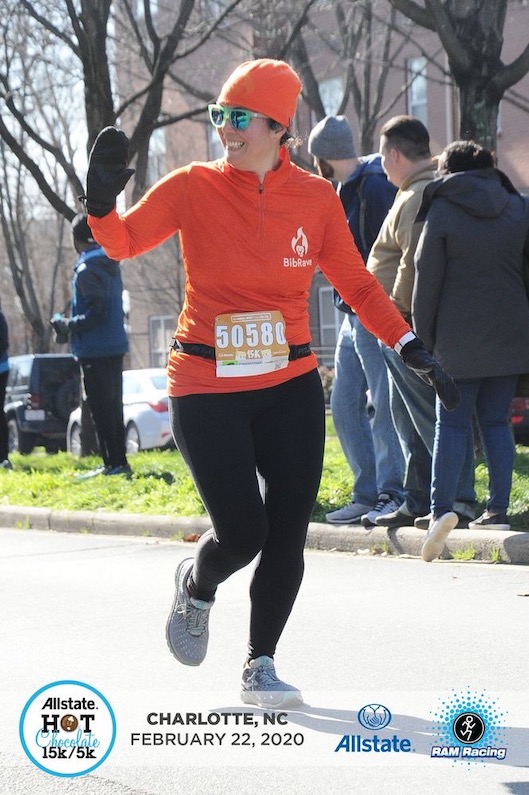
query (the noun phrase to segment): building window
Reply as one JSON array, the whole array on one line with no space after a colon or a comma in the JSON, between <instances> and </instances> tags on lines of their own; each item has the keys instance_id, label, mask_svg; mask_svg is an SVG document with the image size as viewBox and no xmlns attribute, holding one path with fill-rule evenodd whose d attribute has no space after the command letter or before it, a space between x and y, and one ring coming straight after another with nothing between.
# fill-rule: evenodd
<instances>
[{"instance_id":1,"label":"building window","mask_svg":"<svg viewBox=\"0 0 529 795\"><path fill-rule=\"evenodd\" d=\"M407 94L408 102L408 114L418 118L426 127L428 122L427 105L427 83L426 70L427 62L425 57L417 57L407 61L407 78L408 90Z\"/></svg>"},{"instance_id":2,"label":"building window","mask_svg":"<svg viewBox=\"0 0 529 795\"><path fill-rule=\"evenodd\" d=\"M342 102L344 93L343 83L341 78L332 78L319 82L319 90L320 96L326 115L335 115L338 111Z\"/></svg>"},{"instance_id":3,"label":"building window","mask_svg":"<svg viewBox=\"0 0 529 795\"><path fill-rule=\"evenodd\" d=\"M149 177L150 184L153 184L166 174L165 159L166 153L165 130L159 127L152 132L149 143L149 159L148 163Z\"/></svg>"},{"instance_id":4,"label":"building window","mask_svg":"<svg viewBox=\"0 0 529 795\"><path fill-rule=\"evenodd\" d=\"M168 350L169 344L175 329L175 320L173 316L151 316L149 319L149 358L151 367L165 367L167 362Z\"/></svg>"},{"instance_id":5,"label":"building window","mask_svg":"<svg viewBox=\"0 0 529 795\"><path fill-rule=\"evenodd\" d=\"M333 289L330 285L319 287L318 292L319 324L320 339L319 346L315 350L318 359L318 363L329 367L333 367L334 357L334 352L340 327L342 323L344 315L335 306L333 300Z\"/></svg>"}]
</instances>

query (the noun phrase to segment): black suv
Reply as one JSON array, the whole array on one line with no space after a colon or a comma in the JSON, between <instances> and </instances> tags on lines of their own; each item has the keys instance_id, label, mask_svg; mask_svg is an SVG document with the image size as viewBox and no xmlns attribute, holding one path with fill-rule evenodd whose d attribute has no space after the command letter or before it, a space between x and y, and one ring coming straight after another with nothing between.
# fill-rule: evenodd
<instances>
[{"instance_id":1,"label":"black suv","mask_svg":"<svg viewBox=\"0 0 529 795\"><path fill-rule=\"evenodd\" d=\"M78 362L69 354L30 354L9 357L9 370L4 408L8 424L9 438L9 450L27 454L31 452L35 446L44 446L51 453L66 449L66 430L70 412L79 405L80 393L80 379Z\"/></svg>"}]
</instances>

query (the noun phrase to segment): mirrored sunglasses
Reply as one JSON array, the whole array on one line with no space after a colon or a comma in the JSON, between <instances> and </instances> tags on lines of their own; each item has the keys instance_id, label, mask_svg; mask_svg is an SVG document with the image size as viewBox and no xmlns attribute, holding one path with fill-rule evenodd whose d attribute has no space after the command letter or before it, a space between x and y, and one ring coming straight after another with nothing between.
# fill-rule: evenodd
<instances>
[{"instance_id":1,"label":"mirrored sunglasses","mask_svg":"<svg viewBox=\"0 0 529 795\"><path fill-rule=\"evenodd\" d=\"M208 109L209 117L212 124L217 128L223 128L228 119L231 126L235 129L245 131L253 118L269 118L262 114L241 108L230 108L216 104L209 104Z\"/></svg>"}]
</instances>

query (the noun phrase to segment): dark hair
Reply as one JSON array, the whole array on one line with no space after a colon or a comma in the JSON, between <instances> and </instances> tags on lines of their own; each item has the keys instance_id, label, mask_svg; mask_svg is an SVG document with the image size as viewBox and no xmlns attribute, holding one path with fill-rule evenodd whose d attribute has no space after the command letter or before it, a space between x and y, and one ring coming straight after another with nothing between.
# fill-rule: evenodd
<instances>
[{"instance_id":1,"label":"dark hair","mask_svg":"<svg viewBox=\"0 0 529 795\"><path fill-rule=\"evenodd\" d=\"M299 137L293 135L293 133L286 129L280 140L280 145L285 145L289 147L298 146L302 144ZM269 127L272 131L276 131L281 128L285 126L269 117L268 122Z\"/></svg>"},{"instance_id":2,"label":"dark hair","mask_svg":"<svg viewBox=\"0 0 529 795\"><path fill-rule=\"evenodd\" d=\"M443 151L443 172L447 173L451 173L484 168L490 168L495 166L495 157L494 153L472 140L460 140L450 143Z\"/></svg>"},{"instance_id":3,"label":"dark hair","mask_svg":"<svg viewBox=\"0 0 529 795\"><path fill-rule=\"evenodd\" d=\"M71 227L74 240L80 243L94 243L93 234L88 224L87 215L83 213L80 213L72 220Z\"/></svg>"},{"instance_id":4,"label":"dark hair","mask_svg":"<svg viewBox=\"0 0 529 795\"><path fill-rule=\"evenodd\" d=\"M431 157L430 146L430 140L428 131L424 124L418 119L412 116L400 115L392 118L384 124L379 134L386 137L389 147L397 150L402 153L405 157L411 161L415 161Z\"/></svg>"}]
</instances>

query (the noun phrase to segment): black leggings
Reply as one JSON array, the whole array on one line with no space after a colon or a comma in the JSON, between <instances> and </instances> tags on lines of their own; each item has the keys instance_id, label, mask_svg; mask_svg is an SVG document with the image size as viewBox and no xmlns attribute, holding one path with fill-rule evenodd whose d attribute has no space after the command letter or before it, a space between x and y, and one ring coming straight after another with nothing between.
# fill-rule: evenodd
<instances>
[{"instance_id":1,"label":"black leggings","mask_svg":"<svg viewBox=\"0 0 529 795\"><path fill-rule=\"evenodd\" d=\"M274 657L276 645L290 614L301 583L304 568L303 553L308 524L317 494L322 470L324 438L324 403L321 382L317 370L313 371L272 388L228 394L200 394L170 399L171 420L175 441L192 474L201 497L212 521L213 529L205 533L198 544L191 586L193 596L209 601L213 599L217 586L260 554L250 587L251 607L249 657L254 658L263 655ZM265 481L265 501L261 498L256 469Z\"/></svg>"}]
</instances>

